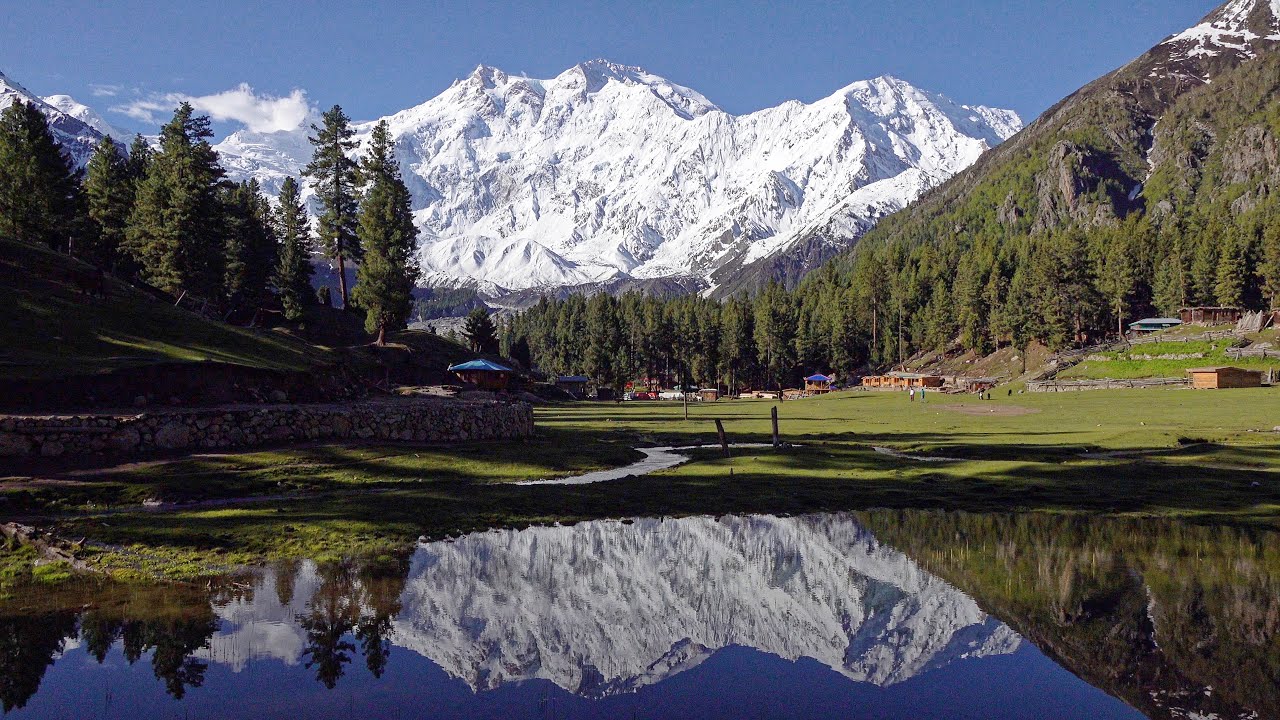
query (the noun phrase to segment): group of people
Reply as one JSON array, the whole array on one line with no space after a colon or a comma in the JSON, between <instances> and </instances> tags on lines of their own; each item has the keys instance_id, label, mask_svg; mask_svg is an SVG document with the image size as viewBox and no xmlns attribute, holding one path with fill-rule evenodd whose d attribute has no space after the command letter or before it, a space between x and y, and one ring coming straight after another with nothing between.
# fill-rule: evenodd
<instances>
[{"instance_id":1,"label":"group of people","mask_svg":"<svg viewBox=\"0 0 1280 720\"><path fill-rule=\"evenodd\" d=\"M917 388L913 387L909 389L909 393L910 401L912 402L916 401L917 391L921 402L927 402L925 396L925 388L923 387Z\"/></svg>"}]
</instances>

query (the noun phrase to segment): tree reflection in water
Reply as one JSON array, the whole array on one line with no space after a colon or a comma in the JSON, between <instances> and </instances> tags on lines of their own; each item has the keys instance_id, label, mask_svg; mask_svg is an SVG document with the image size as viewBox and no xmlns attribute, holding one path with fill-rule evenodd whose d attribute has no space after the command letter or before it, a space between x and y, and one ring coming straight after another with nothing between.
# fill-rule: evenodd
<instances>
[{"instance_id":1,"label":"tree reflection in water","mask_svg":"<svg viewBox=\"0 0 1280 720\"><path fill-rule=\"evenodd\" d=\"M857 521L884 543L905 553L923 568L973 597L984 611L1005 622L1065 668L1153 717L1280 717L1280 538L1276 533L1250 528L1208 527L1153 520L1103 519L1044 514L996 515L911 511L881 511L856 514ZM218 613L227 603L248 602L257 591L288 609L285 621L301 627L303 663L326 688L335 688L358 653L373 677L382 677L392 659L393 623L403 612L401 602L411 562L404 556L321 564L281 563L259 577L226 579L212 588L116 586L99 582L59 589L32 588L0 603L0 703L6 712L26 705L69 640L79 640L86 656L104 664L116 647L131 665L149 654L153 674L175 699L204 684L215 633L229 633ZM41 609L30 609L34 597L43 603ZM803 552L788 562L805 563Z\"/></svg>"},{"instance_id":2,"label":"tree reflection in water","mask_svg":"<svg viewBox=\"0 0 1280 720\"><path fill-rule=\"evenodd\" d=\"M995 515L910 511L858 513L858 519L882 540L911 555L923 568L959 588L1073 673L1155 718L1205 716L1225 718L1280 717L1280 535L1262 529L1201 526L1157 520L1119 520L1043 514Z\"/></svg>"}]
</instances>

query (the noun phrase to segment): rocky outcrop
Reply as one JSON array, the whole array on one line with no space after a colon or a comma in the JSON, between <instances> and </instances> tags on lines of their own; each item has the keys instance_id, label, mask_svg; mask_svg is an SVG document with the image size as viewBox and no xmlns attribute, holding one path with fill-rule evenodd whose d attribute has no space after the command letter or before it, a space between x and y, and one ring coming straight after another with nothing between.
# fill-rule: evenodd
<instances>
[{"instance_id":1,"label":"rocky outcrop","mask_svg":"<svg viewBox=\"0 0 1280 720\"><path fill-rule=\"evenodd\" d=\"M136 414L95 414L0 417L0 457L72 457L96 455L134 456L173 451L241 448L321 440L352 440L418 442L452 442L478 440L511 440L530 436L533 431L532 408L526 403L482 402L441 399L406 399L327 404L252 406L247 405L151 412Z\"/></svg>"}]
</instances>

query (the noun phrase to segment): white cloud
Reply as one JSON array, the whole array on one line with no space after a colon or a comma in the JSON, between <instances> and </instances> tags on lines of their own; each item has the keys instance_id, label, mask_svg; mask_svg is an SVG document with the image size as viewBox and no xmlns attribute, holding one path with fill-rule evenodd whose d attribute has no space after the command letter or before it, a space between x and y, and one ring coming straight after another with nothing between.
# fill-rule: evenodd
<instances>
[{"instance_id":1,"label":"white cloud","mask_svg":"<svg viewBox=\"0 0 1280 720\"><path fill-rule=\"evenodd\" d=\"M104 84L90 84L90 90L92 95L96 97L115 97L122 89L120 85Z\"/></svg>"},{"instance_id":2,"label":"white cloud","mask_svg":"<svg viewBox=\"0 0 1280 720\"><path fill-rule=\"evenodd\" d=\"M245 82L235 88L210 95L194 96L178 93L171 93L141 98L110 108L140 121L156 124L164 121L179 103L186 101L199 113L206 114L216 121L232 121L241 123L252 132L272 132L297 129L307 118L312 110L304 90L295 89L289 95L281 97L259 94Z\"/></svg>"}]
</instances>

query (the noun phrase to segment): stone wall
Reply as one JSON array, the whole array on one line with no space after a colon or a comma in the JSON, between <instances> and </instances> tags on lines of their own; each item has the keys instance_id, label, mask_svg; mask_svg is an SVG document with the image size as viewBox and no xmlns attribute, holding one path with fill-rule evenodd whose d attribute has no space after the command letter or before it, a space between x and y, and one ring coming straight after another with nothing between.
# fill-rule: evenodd
<instances>
[{"instance_id":1,"label":"stone wall","mask_svg":"<svg viewBox=\"0 0 1280 720\"><path fill-rule=\"evenodd\" d=\"M236 406L168 410L135 414L88 414L33 416L0 416L0 457L71 457L93 455L141 456L161 452L243 448L321 440L428 442L453 442L477 440L508 440L529 437L533 432L532 408L526 403L464 401L444 399L391 399L350 403Z\"/></svg>"}]
</instances>

